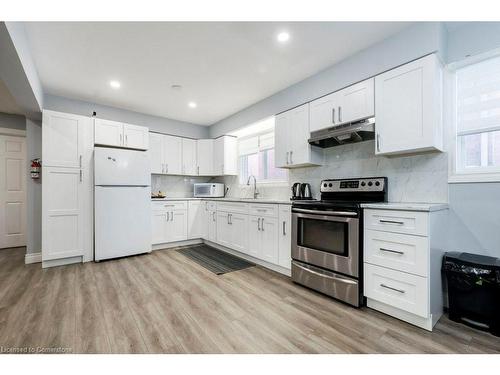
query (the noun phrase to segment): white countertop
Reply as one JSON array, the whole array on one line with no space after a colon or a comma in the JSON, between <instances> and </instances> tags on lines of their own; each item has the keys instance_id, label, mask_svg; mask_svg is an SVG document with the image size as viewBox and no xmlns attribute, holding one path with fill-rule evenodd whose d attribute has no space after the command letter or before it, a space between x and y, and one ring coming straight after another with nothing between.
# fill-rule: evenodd
<instances>
[{"instance_id":1,"label":"white countertop","mask_svg":"<svg viewBox=\"0 0 500 375\"><path fill-rule=\"evenodd\" d=\"M223 198L206 198L184 197L168 197L164 198L152 198L151 201L175 201L198 200L205 200L220 201L235 202L248 203L271 204L291 204L291 200L269 199L264 199L266 198L261 199L243 198L233 198L229 197Z\"/></svg>"},{"instance_id":2,"label":"white countertop","mask_svg":"<svg viewBox=\"0 0 500 375\"><path fill-rule=\"evenodd\" d=\"M361 204L362 209L363 208L379 209L394 210L419 211L430 212L434 211L438 211L448 209L448 203L422 203L400 202L387 202L385 203L367 203Z\"/></svg>"}]
</instances>

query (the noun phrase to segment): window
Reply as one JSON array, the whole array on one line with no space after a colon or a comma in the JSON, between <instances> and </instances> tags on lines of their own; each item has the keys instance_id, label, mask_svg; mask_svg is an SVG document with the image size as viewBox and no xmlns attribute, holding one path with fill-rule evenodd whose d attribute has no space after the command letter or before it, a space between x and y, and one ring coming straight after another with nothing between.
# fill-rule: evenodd
<instances>
[{"instance_id":1,"label":"window","mask_svg":"<svg viewBox=\"0 0 500 375\"><path fill-rule=\"evenodd\" d=\"M274 161L274 117L245 128L239 131L240 136L238 140L239 164L239 176L240 184L246 184L249 176L252 175L256 177L258 183L283 182L287 182L287 170L276 168Z\"/></svg>"},{"instance_id":2,"label":"window","mask_svg":"<svg viewBox=\"0 0 500 375\"><path fill-rule=\"evenodd\" d=\"M455 78L456 120L456 148L455 171L456 175L476 175L476 180L480 179L479 174L488 174L490 178L494 174L500 176L500 57L496 56L464 67L456 70Z\"/></svg>"}]
</instances>

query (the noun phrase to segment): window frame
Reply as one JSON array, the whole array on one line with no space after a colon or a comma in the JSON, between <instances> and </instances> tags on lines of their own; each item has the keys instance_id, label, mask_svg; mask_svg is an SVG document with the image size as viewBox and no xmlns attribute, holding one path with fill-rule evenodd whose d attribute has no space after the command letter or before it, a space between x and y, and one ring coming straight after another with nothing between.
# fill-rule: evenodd
<instances>
[{"instance_id":1,"label":"window frame","mask_svg":"<svg viewBox=\"0 0 500 375\"><path fill-rule=\"evenodd\" d=\"M276 186L288 186L288 170L284 170L286 171L286 175L285 179L281 180L272 180L268 179L264 180L257 180L257 185ZM272 132L275 136L275 129L269 132L269 130L258 132L248 135L244 137L238 138L238 141L256 137L260 137L262 135L267 134ZM238 183L240 187L248 185L241 182L241 172L242 174L240 158L244 155L240 155L238 150ZM275 150L275 144L272 148L268 148L265 150L271 150L269 149Z\"/></svg>"},{"instance_id":2,"label":"window frame","mask_svg":"<svg viewBox=\"0 0 500 375\"><path fill-rule=\"evenodd\" d=\"M464 133L459 135L457 129L457 81L456 72L460 69L493 58L500 58L500 48L488 52L468 57L460 61L447 65L444 83L445 91L449 96L445 108L444 116L449 118L449 132L448 137L450 145L449 150L449 163L448 183L471 183L494 182L500 182L500 166L482 167L470 167L465 170L460 166L463 156L460 137L465 135L478 134L482 134L482 143L486 137L488 130L475 132Z\"/></svg>"}]
</instances>

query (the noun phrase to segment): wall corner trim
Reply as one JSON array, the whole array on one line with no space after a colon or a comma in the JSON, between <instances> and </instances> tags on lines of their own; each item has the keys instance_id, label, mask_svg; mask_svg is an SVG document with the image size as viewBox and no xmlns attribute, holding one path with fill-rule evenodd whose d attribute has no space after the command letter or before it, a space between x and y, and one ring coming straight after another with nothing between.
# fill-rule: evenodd
<instances>
[{"instance_id":1,"label":"wall corner trim","mask_svg":"<svg viewBox=\"0 0 500 375\"><path fill-rule=\"evenodd\" d=\"M35 253L25 254L25 264L41 263L42 261L42 254L41 252L37 252Z\"/></svg>"}]
</instances>

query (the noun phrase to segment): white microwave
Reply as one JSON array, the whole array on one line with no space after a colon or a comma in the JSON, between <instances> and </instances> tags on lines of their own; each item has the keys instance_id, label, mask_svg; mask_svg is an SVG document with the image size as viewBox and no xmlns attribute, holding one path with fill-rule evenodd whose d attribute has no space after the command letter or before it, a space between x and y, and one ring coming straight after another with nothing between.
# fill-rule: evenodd
<instances>
[{"instance_id":1,"label":"white microwave","mask_svg":"<svg viewBox=\"0 0 500 375\"><path fill-rule=\"evenodd\" d=\"M194 183L194 197L224 197L224 191L225 185L222 183Z\"/></svg>"}]
</instances>

